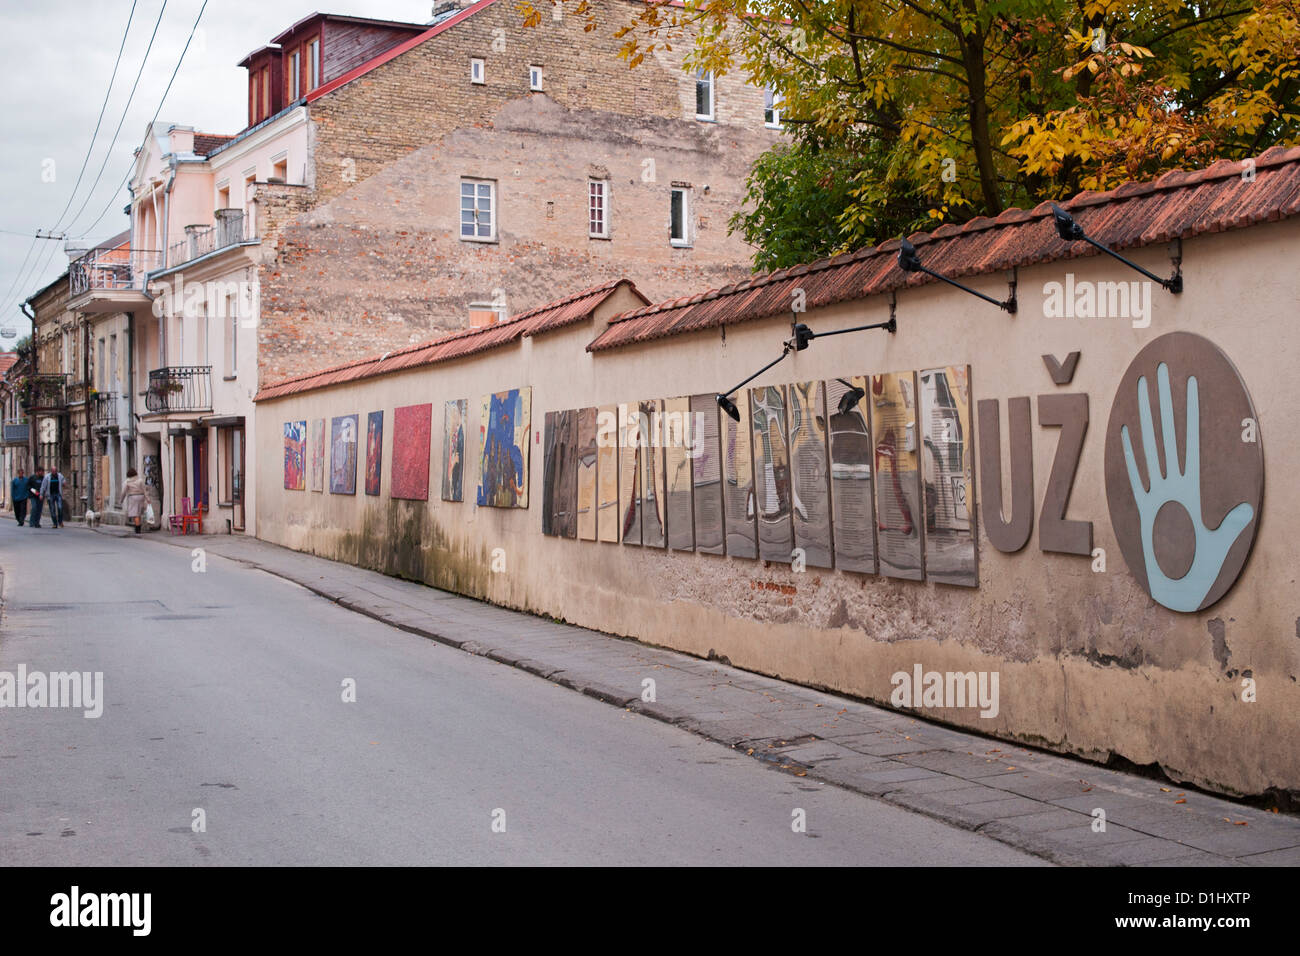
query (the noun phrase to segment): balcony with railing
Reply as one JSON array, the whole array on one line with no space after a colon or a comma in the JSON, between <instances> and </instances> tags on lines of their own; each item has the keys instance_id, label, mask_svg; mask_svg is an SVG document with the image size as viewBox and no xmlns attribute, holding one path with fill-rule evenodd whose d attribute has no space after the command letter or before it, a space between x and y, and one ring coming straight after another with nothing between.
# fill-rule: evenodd
<instances>
[{"instance_id":1,"label":"balcony with railing","mask_svg":"<svg viewBox=\"0 0 1300 956\"><path fill-rule=\"evenodd\" d=\"M63 373L44 373L34 375L27 379L22 390L21 398L24 408L29 411L58 411L67 407L67 387L69 376Z\"/></svg>"},{"instance_id":2,"label":"balcony with railing","mask_svg":"<svg viewBox=\"0 0 1300 956\"><path fill-rule=\"evenodd\" d=\"M155 414L211 411L211 366L178 366L157 369L149 371L149 383L145 398L147 411Z\"/></svg>"},{"instance_id":3,"label":"balcony with railing","mask_svg":"<svg viewBox=\"0 0 1300 956\"><path fill-rule=\"evenodd\" d=\"M91 396L92 427L100 429L116 429L119 424L118 408L119 402L119 394L115 392L97 392Z\"/></svg>"},{"instance_id":4,"label":"balcony with railing","mask_svg":"<svg viewBox=\"0 0 1300 956\"><path fill-rule=\"evenodd\" d=\"M8 419L3 422L3 432L2 443L7 446L25 446L29 444L30 426L27 419Z\"/></svg>"},{"instance_id":5,"label":"balcony with railing","mask_svg":"<svg viewBox=\"0 0 1300 956\"><path fill-rule=\"evenodd\" d=\"M209 226L185 226L185 239L168 247L167 266L171 268L227 248L257 240L253 218L238 209L222 209L215 212L216 224Z\"/></svg>"},{"instance_id":6,"label":"balcony with railing","mask_svg":"<svg viewBox=\"0 0 1300 956\"><path fill-rule=\"evenodd\" d=\"M115 248L92 249L69 265L70 310L84 312L114 312L147 306L149 300L145 290L145 279L149 271L159 269L162 264L162 252L155 250L144 250L122 246Z\"/></svg>"}]
</instances>

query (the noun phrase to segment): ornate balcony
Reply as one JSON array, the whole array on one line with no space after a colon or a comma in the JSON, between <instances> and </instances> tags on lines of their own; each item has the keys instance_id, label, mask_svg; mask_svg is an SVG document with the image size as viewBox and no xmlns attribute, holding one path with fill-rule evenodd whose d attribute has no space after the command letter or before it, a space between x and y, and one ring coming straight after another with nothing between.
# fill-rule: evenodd
<instances>
[{"instance_id":1,"label":"ornate balcony","mask_svg":"<svg viewBox=\"0 0 1300 956\"><path fill-rule=\"evenodd\" d=\"M161 251L141 250L122 246L111 249L92 249L69 265L70 310L86 313L110 313L147 307L149 300L145 290L145 279L148 272L160 268L162 264Z\"/></svg>"},{"instance_id":2,"label":"ornate balcony","mask_svg":"<svg viewBox=\"0 0 1300 956\"><path fill-rule=\"evenodd\" d=\"M211 366L185 366L155 369L149 372L149 385L145 395L147 410L151 413L195 412L211 410Z\"/></svg>"},{"instance_id":3,"label":"ornate balcony","mask_svg":"<svg viewBox=\"0 0 1300 956\"><path fill-rule=\"evenodd\" d=\"M92 427L99 429L117 429L119 425L118 409L119 405L119 395L115 392L98 392L91 396Z\"/></svg>"},{"instance_id":4,"label":"ornate balcony","mask_svg":"<svg viewBox=\"0 0 1300 956\"><path fill-rule=\"evenodd\" d=\"M35 374L27 379L23 387L21 398L23 407L30 412L59 411L66 409L68 375L61 373Z\"/></svg>"}]
</instances>

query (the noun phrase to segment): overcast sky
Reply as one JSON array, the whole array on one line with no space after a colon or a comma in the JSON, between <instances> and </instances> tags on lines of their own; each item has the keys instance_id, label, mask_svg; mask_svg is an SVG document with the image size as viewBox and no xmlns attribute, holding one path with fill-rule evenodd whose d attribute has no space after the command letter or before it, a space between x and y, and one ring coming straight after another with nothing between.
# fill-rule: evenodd
<instances>
[{"instance_id":1,"label":"overcast sky","mask_svg":"<svg viewBox=\"0 0 1300 956\"><path fill-rule=\"evenodd\" d=\"M0 326L31 331L17 305L68 268L62 241L32 241L34 231L56 228L86 246L128 228L128 220L121 210L129 198L124 184L135 148L140 145L204 0L137 0L121 60L80 187L73 190L89 147L132 7L132 0L0 0L0 58L8 78L0 95L0 181L3 185L0 230ZM432 0L210 0L158 120L196 127L199 132L234 134L246 125L246 71L235 64L290 25L315 11L426 23L431 19ZM143 60L143 72L128 109L128 98ZM145 54L161 10L163 15L146 61Z\"/></svg>"}]
</instances>

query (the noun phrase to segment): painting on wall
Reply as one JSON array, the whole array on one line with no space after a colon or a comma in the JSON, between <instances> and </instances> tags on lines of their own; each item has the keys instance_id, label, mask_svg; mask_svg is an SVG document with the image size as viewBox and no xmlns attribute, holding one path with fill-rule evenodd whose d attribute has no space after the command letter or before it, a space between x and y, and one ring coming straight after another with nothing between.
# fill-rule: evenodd
<instances>
[{"instance_id":1,"label":"painting on wall","mask_svg":"<svg viewBox=\"0 0 1300 956\"><path fill-rule=\"evenodd\" d=\"M597 532L599 541L616 543L620 540L619 501L619 406L603 406L597 412Z\"/></svg>"},{"instance_id":2,"label":"painting on wall","mask_svg":"<svg viewBox=\"0 0 1300 956\"><path fill-rule=\"evenodd\" d=\"M309 443L311 471L310 485L313 492L324 492L324 480L326 445L325 419L317 419L312 421Z\"/></svg>"},{"instance_id":3,"label":"painting on wall","mask_svg":"<svg viewBox=\"0 0 1300 956\"><path fill-rule=\"evenodd\" d=\"M914 372L904 371L872 376L870 382L871 429L874 445L878 561L880 573L886 576L911 580L924 580L923 512L916 421L916 381Z\"/></svg>"},{"instance_id":4,"label":"painting on wall","mask_svg":"<svg viewBox=\"0 0 1300 956\"><path fill-rule=\"evenodd\" d=\"M369 413L367 423L365 495L378 496L381 490L382 451L384 415L382 410Z\"/></svg>"},{"instance_id":5,"label":"painting on wall","mask_svg":"<svg viewBox=\"0 0 1300 956\"><path fill-rule=\"evenodd\" d=\"M724 531L719 420L719 410L713 394L691 396L690 404L693 420L692 490L695 549L700 553L724 554Z\"/></svg>"},{"instance_id":6,"label":"painting on wall","mask_svg":"<svg viewBox=\"0 0 1300 956\"><path fill-rule=\"evenodd\" d=\"M542 499L542 530L545 535L572 538L576 537L577 483L576 428L578 413L574 410L545 413L543 439L544 465Z\"/></svg>"},{"instance_id":7,"label":"painting on wall","mask_svg":"<svg viewBox=\"0 0 1300 956\"><path fill-rule=\"evenodd\" d=\"M790 563L794 546L786 403L786 390L783 385L750 388L755 510L758 521L758 545L760 560Z\"/></svg>"},{"instance_id":8,"label":"painting on wall","mask_svg":"<svg viewBox=\"0 0 1300 956\"><path fill-rule=\"evenodd\" d=\"M307 422L284 422L284 488L288 490L305 490L306 432Z\"/></svg>"},{"instance_id":9,"label":"painting on wall","mask_svg":"<svg viewBox=\"0 0 1300 956\"><path fill-rule=\"evenodd\" d=\"M618 540L625 545L641 546L642 541L642 523L640 489L642 443L639 406L634 404L619 404L618 474Z\"/></svg>"},{"instance_id":10,"label":"painting on wall","mask_svg":"<svg viewBox=\"0 0 1300 956\"><path fill-rule=\"evenodd\" d=\"M670 549L688 551L694 549L694 537L692 507L692 479L691 454L696 448L689 398L665 399L662 432L665 469L665 512L668 531L667 544Z\"/></svg>"},{"instance_id":11,"label":"painting on wall","mask_svg":"<svg viewBox=\"0 0 1300 956\"><path fill-rule=\"evenodd\" d=\"M576 489L577 506L576 531L578 539L595 541L597 537L597 464L598 452L597 431L598 411L594 406L577 410L576 433L577 474Z\"/></svg>"},{"instance_id":12,"label":"painting on wall","mask_svg":"<svg viewBox=\"0 0 1300 956\"><path fill-rule=\"evenodd\" d=\"M830 411L829 447L831 464L834 563L838 569L872 574L877 572L875 535L876 531L873 478L875 459L871 433L870 382L861 376L830 380L826 384L827 407Z\"/></svg>"},{"instance_id":13,"label":"painting on wall","mask_svg":"<svg viewBox=\"0 0 1300 956\"><path fill-rule=\"evenodd\" d=\"M921 461L925 515L925 566L928 579L941 583L970 587L978 586L977 550L971 501L973 485L972 425L968 365L920 370L918 377L922 431Z\"/></svg>"},{"instance_id":14,"label":"painting on wall","mask_svg":"<svg viewBox=\"0 0 1300 956\"><path fill-rule=\"evenodd\" d=\"M531 430L531 386L489 394L483 398L481 410L480 479L476 502L481 506L511 508L527 508L530 434Z\"/></svg>"},{"instance_id":15,"label":"painting on wall","mask_svg":"<svg viewBox=\"0 0 1300 956\"><path fill-rule=\"evenodd\" d=\"M395 408L394 413L394 432L393 455L390 479L390 492L392 497L398 499L427 501L430 469L432 403Z\"/></svg>"},{"instance_id":16,"label":"painting on wall","mask_svg":"<svg viewBox=\"0 0 1300 956\"><path fill-rule=\"evenodd\" d=\"M356 494L357 451L359 420L359 415L333 417L331 428L331 455L330 492L336 494Z\"/></svg>"},{"instance_id":17,"label":"painting on wall","mask_svg":"<svg viewBox=\"0 0 1300 956\"><path fill-rule=\"evenodd\" d=\"M446 402L444 412L444 443L442 461L442 484L441 497L443 501L463 502L463 482L465 443L465 427L468 399L458 399Z\"/></svg>"},{"instance_id":18,"label":"painting on wall","mask_svg":"<svg viewBox=\"0 0 1300 956\"><path fill-rule=\"evenodd\" d=\"M724 414L720 417L721 430L723 497L726 552L731 557L753 559L758 555L755 519L754 480L750 428L750 404L743 395L736 405L739 422Z\"/></svg>"},{"instance_id":19,"label":"painting on wall","mask_svg":"<svg viewBox=\"0 0 1300 956\"><path fill-rule=\"evenodd\" d=\"M663 450L660 432L662 421L661 403L657 400L640 402L640 415L641 471L639 476L641 493L642 539L643 547L666 547L666 529Z\"/></svg>"},{"instance_id":20,"label":"painting on wall","mask_svg":"<svg viewBox=\"0 0 1300 956\"><path fill-rule=\"evenodd\" d=\"M801 552L806 566L832 567L832 527L825 386L822 381L795 383L789 386L790 477L795 548Z\"/></svg>"}]
</instances>

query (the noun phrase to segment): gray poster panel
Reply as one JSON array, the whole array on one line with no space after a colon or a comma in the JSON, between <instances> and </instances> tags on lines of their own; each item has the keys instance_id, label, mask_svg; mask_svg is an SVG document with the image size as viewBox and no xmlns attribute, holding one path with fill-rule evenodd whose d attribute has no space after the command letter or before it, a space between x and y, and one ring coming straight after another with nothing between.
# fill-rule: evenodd
<instances>
[{"instance_id":1,"label":"gray poster panel","mask_svg":"<svg viewBox=\"0 0 1300 956\"><path fill-rule=\"evenodd\" d=\"M719 412L714 395L695 395L690 398L693 428L692 487L695 547L698 553L725 554L722 486L722 453L720 439Z\"/></svg>"},{"instance_id":2,"label":"gray poster panel","mask_svg":"<svg viewBox=\"0 0 1300 956\"><path fill-rule=\"evenodd\" d=\"M753 437L754 498L757 517L759 557L766 561L791 563L794 545L791 502L790 462L786 405L786 390L783 385L750 388L751 422Z\"/></svg>"},{"instance_id":3,"label":"gray poster panel","mask_svg":"<svg viewBox=\"0 0 1300 956\"><path fill-rule=\"evenodd\" d=\"M826 387L822 381L796 383L789 386L789 412L792 503L795 548L802 552L804 565L827 568L833 565L832 523L828 445L828 424L826 414Z\"/></svg>"},{"instance_id":4,"label":"gray poster panel","mask_svg":"<svg viewBox=\"0 0 1300 956\"><path fill-rule=\"evenodd\" d=\"M915 373L908 371L872 375L868 398L871 410L874 457L878 467L875 478L878 525L878 556L880 572L886 576L921 581L924 577L923 527L924 515L920 481L919 437L916 416L917 391Z\"/></svg>"}]
</instances>

